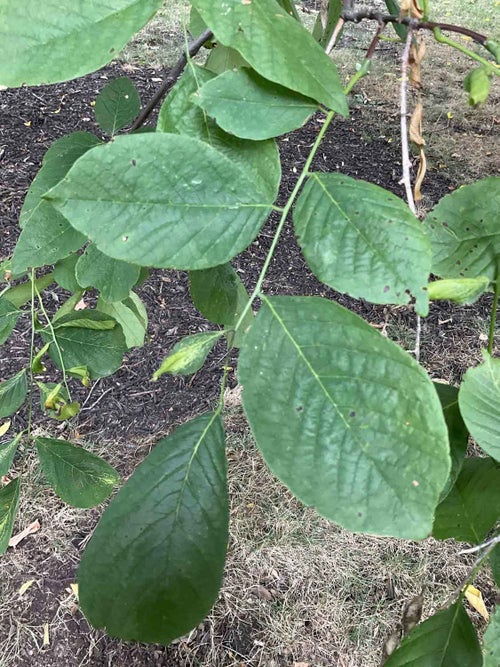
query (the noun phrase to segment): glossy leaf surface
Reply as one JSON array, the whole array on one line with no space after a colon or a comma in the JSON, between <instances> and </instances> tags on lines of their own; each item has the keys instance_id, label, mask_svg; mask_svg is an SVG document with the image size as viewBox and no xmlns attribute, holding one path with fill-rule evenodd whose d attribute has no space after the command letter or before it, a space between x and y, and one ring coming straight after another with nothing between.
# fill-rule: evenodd
<instances>
[{"instance_id":1,"label":"glossy leaf surface","mask_svg":"<svg viewBox=\"0 0 500 667\"><path fill-rule=\"evenodd\" d=\"M482 542L500 516L500 465L490 458L473 457L465 459L461 470L454 486L446 497L437 507L433 531L433 535L438 539L454 538L459 541L463 541L478 544Z\"/></svg>"},{"instance_id":2,"label":"glossy leaf surface","mask_svg":"<svg viewBox=\"0 0 500 667\"><path fill-rule=\"evenodd\" d=\"M278 85L266 80L250 69L243 68L235 71L230 70L204 84L195 100L217 123L225 131L245 139L256 140L264 140L284 134L302 126L319 106L313 101Z\"/></svg>"},{"instance_id":3,"label":"glossy leaf surface","mask_svg":"<svg viewBox=\"0 0 500 667\"><path fill-rule=\"evenodd\" d=\"M457 602L447 609L438 612L419 625L402 641L401 646L388 658L383 667L481 667L482 663L481 649L473 626L461 602Z\"/></svg>"},{"instance_id":4,"label":"glossy leaf surface","mask_svg":"<svg viewBox=\"0 0 500 667\"><path fill-rule=\"evenodd\" d=\"M472 436L484 451L497 460L500 460L500 360L492 357L483 351L483 363L475 368L469 368L464 377L460 388L459 399L460 410L464 420Z\"/></svg>"},{"instance_id":5,"label":"glossy leaf surface","mask_svg":"<svg viewBox=\"0 0 500 667\"><path fill-rule=\"evenodd\" d=\"M258 445L271 469L303 503L316 506L320 513L350 530L419 539L427 536L431 529L434 510L449 473L448 436L438 397L426 373L410 356L356 315L334 303L320 298L262 296L263 305L252 327L244 339L239 361L239 377L243 387L243 404Z\"/></svg>"},{"instance_id":6,"label":"glossy leaf surface","mask_svg":"<svg viewBox=\"0 0 500 667\"><path fill-rule=\"evenodd\" d=\"M119 481L119 476L113 467L101 458L83 448L62 440L40 437L35 440L42 471L58 496L67 503L75 507L86 508L94 507L107 499Z\"/></svg>"},{"instance_id":7,"label":"glossy leaf surface","mask_svg":"<svg viewBox=\"0 0 500 667\"><path fill-rule=\"evenodd\" d=\"M344 115L348 113L347 103L337 71L335 66L309 32L305 29L273 0L259 0L259 2L241 2L241 0L194 0L192 4L199 12L205 22L222 44L236 49L251 66L263 77L310 98Z\"/></svg>"},{"instance_id":8,"label":"glossy leaf surface","mask_svg":"<svg viewBox=\"0 0 500 667\"><path fill-rule=\"evenodd\" d=\"M131 640L167 643L189 631L205 617L216 599L221 581L228 537L228 504L223 430L220 418L210 412L188 422L160 441L123 487L104 513L82 558L78 576L81 607L86 616L95 627L105 627L108 634Z\"/></svg>"},{"instance_id":9,"label":"glossy leaf surface","mask_svg":"<svg viewBox=\"0 0 500 667\"><path fill-rule=\"evenodd\" d=\"M59 0L46 0L42 3L37 0L0 0L0 41L2 48L0 59L0 85L10 87L46 84L72 79L96 70L112 60L135 32L141 29L162 5L161 0L89 0L67 3L62 12Z\"/></svg>"},{"instance_id":10,"label":"glossy leaf surface","mask_svg":"<svg viewBox=\"0 0 500 667\"><path fill-rule=\"evenodd\" d=\"M431 264L431 249L421 224L402 200L378 186L340 174L312 173L298 201L294 213L294 221L297 237L307 261L312 270L321 281L339 291L376 303L408 304L415 297L417 311L424 316L428 312L427 282Z\"/></svg>"},{"instance_id":11,"label":"glossy leaf surface","mask_svg":"<svg viewBox=\"0 0 500 667\"><path fill-rule=\"evenodd\" d=\"M183 136L156 133L120 136L104 147L88 152L73 167L66 178L48 193L49 198L73 226L90 237L101 251L114 258L141 265L174 268L199 269L224 263L244 249L256 236L270 211L272 201L238 165L203 142Z\"/></svg>"}]
</instances>

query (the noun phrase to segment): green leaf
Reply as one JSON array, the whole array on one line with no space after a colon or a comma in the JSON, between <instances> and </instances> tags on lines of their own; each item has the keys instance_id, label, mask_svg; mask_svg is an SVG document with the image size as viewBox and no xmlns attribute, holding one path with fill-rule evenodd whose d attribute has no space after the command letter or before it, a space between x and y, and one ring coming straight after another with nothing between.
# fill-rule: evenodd
<instances>
[{"instance_id":1,"label":"green leaf","mask_svg":"<svg viewBox=\"0 0 500 667\"><path fill-rule=\"evenodd\" d=\"M300 18L296 8L294 0L277 0L278 4L291 16L300 22Z\"/></svg>"},{"instance_id":2,"label":"green leaf","mask_svg":"<svg viewBox=\"0 0 500 667\"><path fill-rule=\"evenodd\" d=\"M469 94L469 106L476 106L486 101L490 92L492 75L489 69L483 66L481 66L470 71L464 80L464 88Z\"/></svg>"},{"instance_id":3,"label":"green leaf","mask_svg":"<svg viewBox=\"0 0 500 667\"><path fill-rule=\"evenodd\" d=\"M438 397L427 375L409 354L381 335L358 316L339 305L322 298L261 296L264 304L243 342L239 364L239 376L243 386L243 404L258 445L271 469L303 503L315 506L321 514L350 530L419 539L429 534L436 505L450 469L447 431Z\"/></svg>"},{"instance_id":4,"label":"green leaf","mask_svg":"<svg viewBox=\"0 0 500 667\"><path fill-rule=\"evenodd\" d=\"M88 508L96 506L108 498L119 481L119 476L113 467L101 458L86 450L62 440L38 437L36 443L41 468L48 481L58 496L67 503L75 507Z\"/></svg>"},{"instance_id":5,"label":"green leaf","mask_svg":"<svg viewBox=\"0 0 500 667\"><path fill-rule=\"evenodd\" d=\"M490 280L488 277L481 276L477 278L468 278L436 280L428 284L428 296L430 300L448 300L463 305L472 304L489 288Z\"/></svg>"},{"instance_id":6,"label":"green leaf","mask_svg":"<svg viewBox=\"0 0 500 667\"><path fill-rule=\"evenodd\" d=\"M14 439L7 443L0 445L0 477L2 477L8 473L12 464L16 452L21 438L23 433L19 433Z\"/></svg>"},{"instance_id":7,"label":"green leaf","mask_svg":"<svg viewBox=\"0 0 500 667\"><path fill-rule=\"evenodd\" d=\"M23 228L14 252L11 265L16 273L22 272L28 268L34 268L57 262L82 246L85 240L51 204L41 197L63 178L77 159L90 149L100 144L99 140L92 134L84 132L76 132L65 136L53 143L45 155L40 170L31 185L22 208L20 216L20 224Z\"/></svg>"},{"instance_id":8,"label":"green leaf","mask_svg":"<svg viewBox=\"0 0 500 667\"><path fill-rule=\"evenodd\" d=\"M399 648L385 662L384 667L481 667L482 663L481 650L475 630L460 600L447 609L438 612L416 627L408 636L404 638Z\"/></svg>"},{"instance_id":9,"label":"green leaf","mask_svg":"<svg viewBox=\"0 0 500 667\"><path fill-rule=\"evenodd\" d=\"M162 375L166 373L185 375L194 373L202 367L208 354L213 348L217 341L225 333L222 331L211 331L187 336L174 346L169 355L163 361L160 367L153 375L153 380L157 380Z\"/></svg>"},{"instance_id":10,"label":"green leaf","mask_svg":"<svg viewBox=\"0 0 500 667\"><path fill-rule=\"evenodd\" d=\"M113 329L95 330L81 327L83 317L80 311L65 316L59 319L55 331L55 336L62 354L62 361L67 369L79 366L87 366L91 378L108 376L115 372L121 365L123 356L127 348L124 336L120 327L116 325ZM43 340L50 343L49 354L57 367L61 368L61 360L49 330L42 330L41 335ZM110 316L96 311L88 310L85 315L86 320L94 322L98 327L100 322L110 322ZM67 325L74 320L75 326Z\"/></svg>"},{"instance_id":11,"label":"green leaf","mask_svg":"<svg viewBox=\"0 0 500 667\"><path fill-rule=\"evenodd\" d=\"M31 369L34 374L38 374L46 372L46 368L42 360L45 355L48 351L49 347L49 344L46 344L37 352L33 358L31 365Z\"/></svg>"},{"instance_id":12,"label":"green leaf","mask_svg":"<svg viewBox=\"0 0 500 667\"><path fill-rule=\"evenodd\" d=\"M80 601L83 612L94 627L105 627L108 634L126 639L166 644L190 630L206 616L216 599L222 578L228 535L228 504L223 430L220 418L212 413L200 416L177 429L167 438L160 441L120 491L104 513L82 558L78 576Z\"/></svg>"},{"instance_id":13,"label":"green leaf","mask_svg":"<svg viewBox=\"0 0 500 667\"><path fill-rule=\"evenodd\" d=\"M78 160L64 180L51 190L48 197L72 224L91 238L101 251L112 257L140 265L189 269L200 269L224 263L247 247L256 236L271 210L272 201L237 164L199 140L171 134L154 133L115 137L115 141L88 153Z\"/></svg>"},{"instance_id":14,"label":"green leaf","mask_svg":"<svg viewBox=\"0 0 500 667\"><path fill-rule=\"evenodd\" d=\"M139 277L140 267L123 261L113 259L99 251L94 244L90 244L78 261L76 267L76 277L81 287L86 288L91 286L98 289L103 299L108 302L121 301L128 297L130 290L136 283Z\"/></svg>"},{"instance_id":15,"label":"green leaf","mask_svg":"<svg viewBox=\"0 0 500 667\"><path fill-rule=\"evenodd\" d=\"M119 130L130 124L139 113L141 104L139 94L133 82L127 77L120 77L111 81L104 87L96 98L94 110L97 123L104 132L110 135L114 135Z\"/></svg>"},{"instance_id":16,"label":"green leaf","mask_svg":"<svg viewBox=\"0 0 500 667\"><path fill-rule=\"evenodd\" d=\"M58 0L46 0L42 3L37 0L1 0L0 5L0 42L2 46L0 61L0 85L10 87L46 84L77 78L98 69L115 58L129 39L147 23L162 5L162 0L90 0L62 7Z\"/></svg>"},{"instance_id":17,"label":"green leaf","mask_svg":"<svg viewBox=\"0 0 500 667\"><path fill-rule=\"evenodd\" d=\"M224 45L236 49L251 66L263 77L315 100L343 115L348 116L348 106L335 65L308 31L276 4L275 0L259 0L259 2L243 3L239 0L195 0L191 3L199 12L207 25Z\"/></svg>"},{"instance_id":18,"label":"green leaf","mask_svg":"<svg viewBox=\"0 0 500 667\"><path fill-rule=\"evenodd\" d=\"M194 99L217 123L225 131L242 138L253 140L263 140L287 133L302 126L317 109L317 104L313 101L278 85L268 81L249 69L245 68L226 72L204 84Z\"/></svg>"},{"instance_id":19,"label":"green leaf","mask_svg":"<svg viewBox=\"0 0 500 667\"><path fill-rule=\"evenodd\" d=\"M0 297L0 344L2 344L8 339L14 328L21 314L18 308L11 303L6 297Z\"/></svg>"},{"instance_id":20,"label":"green leaf","mask_svg":"<svg viewBox=\"0 0 500 667\"><path fill-rule=\"evenodd\" d=\"M427 282L431 264L431 249L421 224L402 200L378 186L337 173L326 174L312 173L295 207L294 220L297 237L309 266L321 281L339 291L376 303L408 304L415 297L417 312L425 316L428 311Z\"/></svg>"},{"instance_id":21,"label":"green leaf","mask_svg":"<svg viewBox=\"0 0 500 667\"><path fill-rule=\"evenodd\" d=\"M189 21L189 31L193 37L200 36L207 28L198 11L192 6L190 10ZM212 39L208 39L204 44L205 47L211 49L215 46L216 42Z\"/></svg>"},{"instance_id":22,"label":"green leaf","mask_svg":"<svg viewBox=\"0 0 500 667\"><path fill-rule=\"evenodd\" d=\"M324 50L328 46L336 28L342 11L342 0L329 0L325 11L322 6L317 17L317 21L314 30L313 35L323 48ZM338 41L340 35L336 37Z\"/></svg>"},{"instance_id":23,"label":"green leaf","mask_svg":"<svg viewBox=\"0 0 500 667\"><path fill-rule=\"evenodd\" d=\"M97 308L100 312L106 313L114 318L122 328L125 338L127 348L140 347L144 345L145 336L148 324L148 319L146 310L140 299L134 292L131 292L128 298L120 302L109 303L100 298L98 299Z\"/></svg>"},{"instance_id":24,"label":"green leaf","mask_svg":"<svg viewBox=\"0 0 500 667\"><path fill-rule=\"evenodd\" d=\"M14 376L0 383L0 418L6 417L12 415L21 407L25 400L27 393L27 386L26 371L24 368Z\"/></svg>"},{"instance_id":25,"label":"green leaf","mask_svg":"<svg viewBox=\"0 0 500 667\"><path fill-rule=\"evenodd\" d=\"M433 535L436 539L445 539L450 538L475 544L481 543L500 517L500 465L489 458L482 458L472 457L465 460L456 482L447 496L437 507L434 524Z\"/></svg>"},{"instance_id":26,"label":"green leaf","mask_svg":"<svg viewBox=\"0 0 500 667\"><path fill-rule=\"evenodd\" d=\"M441 501L447 495L455 483L463 463L467 448L468 442L468 431L461 416L458 403L458 388L439 382L433 382L434 386L440 400L448 431L452 466L446 486L441 495Z\"/></svg>"},{"instance_id":27,"label":"green leaf","mask_svg":"<svg viewBox=\"0 0 500 667\"><path fill-rule=\"evenodd\" d=\"M15 306L19 308L20 307L31 300L32 292L32 287L31 282L25 282L9 289L9 290L4 293L3 297L9 301ZM49 273L35 280L35 285L40 293L54 282L54 273Z\"/></svg>"},{"instance_id":28,"label":"green leaf","mask_svg":"<svg viewBox=\"0 0 500 667\"><path fill-rule=\"evenodd\" d=\"M484 637L484 658L483 667L498 667L500 664L500 613L497 609L492 616Z\"/></svg>"},{"instance_id":29,"label":"green leaf","mask_svg":"<svg viewBox=\"0 0 500 667\"><path fill-rule=\"evenodd\" d=\"M118 323L111 317L106 318L102 317L96 318L94 315L95 311L88 309L84 309L81 311L73 312L53 322L53 326L55 330L71 327L77 327L83 329L87 329L101 331L114 329Z\"/></svg>"},{"instance_id":30,"label":"green leaf","mask_svg":"<svg viewBox=\"0 0 500 667\"><path fill-rule=\"evenodd\" d=\"M202 271L192 271L189 275L191 297L195 306L203 316L213 323L222 325L229 329L235 326L249 301L248 293L239 276L230 264L225 264L220 266ZM241 327L232 343L236 347L241 344L242 337L252 324L254 317L253 312L250 308L242 323Z\"/></svg>"},{"instance_id":31,"label":"green leaf","mask_svg":"<svg viewBox=\"0 0 500 667\"><path fill-rule=\"evenodd\" d=\"M468 369L464 377L460 388L459 399L460 410L464 420L472 436L483 450L495 459L500 461L500 359L493 358L487 352L483 350L483 363L477 367Z\"/></svg>"},{"instance_id":32,"label":"green leaf","mask_svg":"<svg viewBox=\"0 0 500 667\"><path fill-rule=\"evenodd\" d=\"M203 84L213 79L214 75L205 69L192 65L183 75L167 98L160 111L158 122L158 131L188 135L207 143L227 157L254 180L259 190L266 194L270 201L274 201L278 192L281 175L279 155L277 147L273 140L258 142L245 140L226 134L193 100Z\"/></svg>"},{"instance_id":33,"label":"green leaf","mask_svg":"<svg viewBox=\"0 0 500 667\"><path fill-rule=\"evenodd\" d=\"M20 483L18 477L0 489L0 554L4 553L8 547L12 532L19 501L19 493Z\"/></svg>"},{"instance_id":34,"label":"green leaf","mask_svg":"<svg viewBox=\"0 0 500 667\"><path fill-rule=\"evenodd\" d=\"M500 233L497 222L497 215L500 208L500 177L489 177L465 186L442 198L435 208L426 216L425 223L432 243L433 255L432 272L444 278L468 278L487 277L492 281L496 280L497 265L500 258Z\"/></svg>"},{"instance_id":35,"label":"green leaf","mask_svg":"<svg viewBox=\"0 0 500 667\"><path fill-rule=\"evenodd\" d=\"M500 544L497 544L493 549L490 554L489 558L492 572L495 583L498 589L500 586Z\"/></svg>"},{"instance_id":36,"label":"green leaf","mask_svg":"<svg viewBox=\"0 0 500 667\"><path fill-rule=\"evenodd\" d=\"M385 3L388 10L389 14L399 16L401 11L400 6L398 0L385 0ZM391 24L399 38L403 41L406 41L408 29L406 25L400 24L396 22Z\"/></svg>"},{"instance_id":37,"label":"green leaf","mask_svg":"<svg viewBox=\"0 0 500 667\"><path fill-rule=\"evenodd\" d=\"M72 292L76 292L80 290L80 286L75 276L76 265L80 258L78 254L73 253L67 257L60 260L55 265L53 274L55 280L59 286L68 291Z\"/></svg>"},{"instance_id":38,"label":"green leaf","mask_svg":"<svg viewBox=\"0 0 500 667\"><path fill-rule=\"evenodd\" d=\"M220 74L230 69L247 66L249 65L242 56L236 50L221 44L218 44L215 48L211 50L210 54L205 64L206 69L215 74Z\"/></svg>"},{"instance_id":39,"label":"green leaf","mask_svg":"<svg viewBox=\"0 0 500 667\"><path fill-rule=\"evenodd\" d=\"M74 312L76 308L82 299L85 290L80 290L76 292L62 304L54 314L52 318L52 324L55 326L58 320L64 316Z\"/></svg>"}]
</instances>

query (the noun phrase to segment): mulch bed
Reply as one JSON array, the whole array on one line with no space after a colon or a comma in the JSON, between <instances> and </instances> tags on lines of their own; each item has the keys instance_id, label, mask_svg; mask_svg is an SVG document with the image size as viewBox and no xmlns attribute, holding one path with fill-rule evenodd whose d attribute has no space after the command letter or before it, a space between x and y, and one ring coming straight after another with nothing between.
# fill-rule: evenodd
<instances>
[{"instance_id":1,"label":"mulch bed","mask_svg":"<svg viewBox=\"0 0 500 667\"><path fill-rule=\"evenodd\" d=\"M187 276L182 272L154 270L138 292L148 308L150 322L146 347L129 352L120 371L96 384L82 411L71 427L85 438L114 442L124 450L122 472L126 474L137 461L134 454L144 441L169 432L173 426L215 404L219 390L221 351L216 349L206 366L192 377L165 377L153 385L150 378L170 347L182 337L209 328L208 324L190 303ZM152 70L125 69L119 64L113 64L99 71L74 81L52 86L2 91L0 95L0 260L10 254L18 236L18 216L26 192L41 163L43 155L52 142L70 131L83 130L97 132L91 103L108 79L126 74L134 80L145 102L157 86L162 73ZM338 119L329 130L313 166L326 172L335 170L382 185L400 196L405 195L399 183L401 171L400 147L382 137L366 141L362 130L371 112L359 105L348 120ZM51 638L54 649L38 656L27 650L18 665L107 665L110 652L115 665L176 665L175 650L158 647L130 646L105 637L88 657L87 623L77 615L73 622L74 634ZM317 281L308 270L295 241L292 226L288 223L264 285L265 292L273 293L327 296L341 302L372 322L383 322L387 310L337 294ZM317 134L321 119L316 117L305 127L280 142L283 178L279 204L284 202ZM248 289L253 288L270 242L276 219L271 217L258 239L233 262ZM3 350L0 360L0 379L9 377L29 363L28 321L19 324L17 333ZM74 578L74 570L48 572L45 563L44 576L53 582L54 596L35 599L32 611L34 619L51 618L59 594ZM431 175L426 184L427 203L435 202L454 186L438 175ZM65 293L55 288L46 295L48 307L54 309ZM38 414L36 422L54 433L54 424ZM17 431L26 427L26 414L22 413L15 418ZM451 310L445 305L442 310L431 316L445 321ZM34 541L33 563L42 566L43 554L37 554ZM76 388L77 397L84 403L89 390ZM76 551L85 535L80 535L73 545ZM404 316L413 324L415 316L410 313ZM371 113L384 113L380 106ZM387 121L397 124L398 118Z\"/></svg>"}]
</instances>

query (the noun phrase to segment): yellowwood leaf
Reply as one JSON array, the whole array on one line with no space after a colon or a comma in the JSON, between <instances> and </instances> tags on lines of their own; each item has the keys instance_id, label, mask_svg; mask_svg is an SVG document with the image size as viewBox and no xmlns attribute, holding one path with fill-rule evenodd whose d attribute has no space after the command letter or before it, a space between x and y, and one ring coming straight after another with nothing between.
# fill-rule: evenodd
<instances>
[{"instance_id":1,"label":"yellowwood leaf","mask_svg":"<svg viewBox=\"0 0 500 667\"><path fill-rule=\"evenodd\" d=\"M487 610L480 590L471 585L468 585L465 590L465 596L470 605L487 621L489 620L489 614Z\"/></svg>"}]
</instances>

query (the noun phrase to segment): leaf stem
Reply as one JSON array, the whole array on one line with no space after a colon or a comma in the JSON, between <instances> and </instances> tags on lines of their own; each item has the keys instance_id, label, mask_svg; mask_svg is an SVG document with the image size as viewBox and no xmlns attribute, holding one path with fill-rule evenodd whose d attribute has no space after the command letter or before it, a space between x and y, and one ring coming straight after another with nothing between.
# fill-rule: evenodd
<instances>
[{"instance_id":1,"label":"leaf stem","mask_svg":"<svg viewBox=\"0 0 500 667\"><path fill-rule=\"evenodd\" d=\"M500 76L500 67L492 62L485 59L456 41L444 35L438 26L433 29L434 38L440 43L442 43L452 47L474 60L480 63L487 68L489 72Z\"/></svg>"},{"instance_id":2,"label":"leaf stem","mask_svg":"<svg viewBox=\"0 0 500 667\"><path fill-rule=\"evenodd\" d=\"M31 323L30 357L29 362L29 376L30 384L29 388L28 411L28 418L27 437L29 442L32 437L33 398L34 375L33 370L34 349L35 341L35 269L33 268L30 275L31 289L31 303L30 307Z\"/></svg>"},{"instance_id":3,"label":"leaf stem","mask_svg":"<svg viewBox=\"0 0 500 667\"><path fill-rule=\"evenodd\" d=\"M43 301L37 288L35 284L34 289L38 298L41 310L44 316L47 323L47 326L51 334L53 344L58 354L61 367L62 376L64 385L68 395L69 402L72 402L71 394L67 380L66 370L60 347L55 334L54 328L43 303Z\"/></svg>"},{"instance_id":4,"label":"leaf stem","mask_svg":"<svg viewBox=\"0 0 500 667\"><path fill-rule=\"evenodd\" d=\"M489 335L488 340L488 344L487 349L489 354L492 355L493 351L496 323L498 304L500 296L500 266L496 273L494 293L493 301L490 319Z\"/></svg>"},{"instance_id":5,"label":"leaf stem","mask_svg":"<svg viewBox=\"0 0 500 667\"><path fill-rule=\"evenodd\" d=\"M234 332L238 330L244 320L254 301L260 293L261 288L276 248L283 228L289 213L302 186L305 180L310 173L309 170L318 149L330 124L335 116L335 111L328 111L322 127L318 134L293 190L284 207L270 247L260 273L255 287L251 295L234 328ZM357 72L353 75L344 88L344 93L347 95L361 78L369 71L370 59L365 59Z\"/></svg>"}]
</instances>

